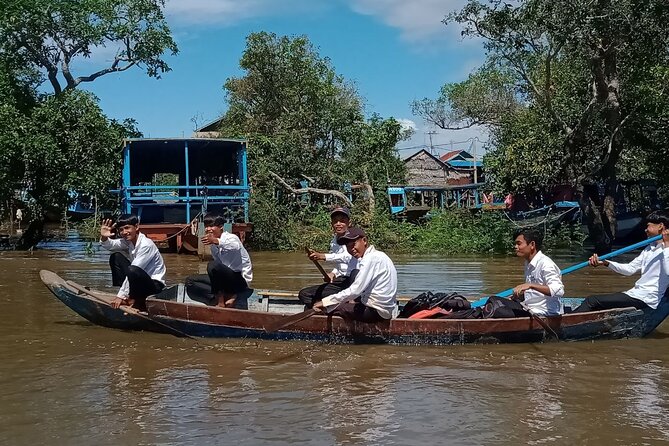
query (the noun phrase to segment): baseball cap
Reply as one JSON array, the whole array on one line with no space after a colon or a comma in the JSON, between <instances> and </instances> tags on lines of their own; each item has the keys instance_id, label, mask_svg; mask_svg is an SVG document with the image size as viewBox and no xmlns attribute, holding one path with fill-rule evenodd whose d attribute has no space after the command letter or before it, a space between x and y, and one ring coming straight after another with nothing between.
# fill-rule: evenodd
<instances>
[{"instance_id":1,"label":"baseball cap","mask_svg":"<svg viewBox=\"0 0 669 446\"><path fill-rule=\"evenodd\" d=\"M337 243L340 245L344 245L350 241L354 241L360 238L366 237L366 233L362 229L358 227L352 227L347 230L343 235L337 238Z\"/></svg>"},{"instance_id":2,"label":"baseball cap","mask_svg":"<svg viewBox=\"0 0 669 446\"><path fill-rule=\"evenodd\" d=\"M336 207L330 212L331 217L339 213L343 214L347 217L350 218L350 212L348 208L339 206L337 207Z\"/></svg>"}]
</instances>

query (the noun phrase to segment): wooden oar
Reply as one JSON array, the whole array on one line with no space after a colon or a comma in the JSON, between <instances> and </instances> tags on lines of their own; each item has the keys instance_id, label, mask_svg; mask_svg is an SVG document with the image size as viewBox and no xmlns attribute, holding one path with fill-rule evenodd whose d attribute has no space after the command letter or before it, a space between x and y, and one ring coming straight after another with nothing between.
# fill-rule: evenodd
<instances>
[{"instance_id":1,"label":"wooden oar","mask_svg":"<svg viewBox=\"0 0 669 446\"><path fill-rule=\"evenodd\" d=\"M617 250L605 255L599 257L600 260L606 260L611 258L646 246L661 239L662 235L658 235L637 243ZM589 261L585 261L561 270L561 274L564 275L568 274L583 268L589 265ZM510 288L494 295L504 298L507 298L513 294L513 288ZM472 308L483 306L487 300L487 296L476 301L471 304Z\"/></svg>"},{"instance_id":2,"label":"wooden oar","mask_svg":"<svg viewBox=\"0 0 669 446\"><path fill-rule=\"evenodd\" d=\"M317 313L314 309L309 309L302 312L284 318L275 324L270 325L269 327L265 327L265 333L271 333L287 327L310 317ZM331 282L330 276L325 271L319 262L315 259L311 259L322 275L326 282ZM309 255L314 252L314 251L307 247L305 247L305 252Z\"/></svg>"},{"instance_id":3,"label":"wooden oar","mask_svg":"<svg viewBox=\"0 0 669 446\"><path fill-rule=\"evenodd\" d=\"M150 321L167 329L171 333L181 337L185 337L196 340L197 339L179 330L145 315L135 308L126 305L122 305L118 308L127 314L131 314L140 318ZM66 281L67 284L81 293L83 293L91 297L98 302L111 307L110 303L103 297L95 292L84 287L72 281Z\"/></svg>"},{"instance_id":4,"label":"wooden oar","mask_svg":"<svg viewBox=\"0 0 669 446\"><path fill-rule=\"evenodd\" d=\"M323 276L324 280L327 282L331 282L330 276L326 273L322 266L318 261L314 259L310 259L315 265L319 271ZM307 255L311 255L314 251L307 247L305 247L305 252L306 250Z\"/></svg>"},{"instance_id":5,"label":"wooden oar","mask_svg":"<svg viewBox=\"0 0 669 446\"><path fill-rule=\"evenodd\" d=\"M302 312L283 318L278 322L269 326L264 328L266 333L271 333L287 327L299 322L310 317L315 314L316 314L316 310L312 309L309 309Z\"/></svg>"},{"instance_id":6,"label":"wooden oar","mask_svg":"<svg viewBox=\"0 0 669 446\"><path fill-rule=\"evenodd\" d=\"M547 323L547 322L542 319L541 316L537 315L523 302L519 302L522 307L530 314L530 318L534 320L543 328L546 333L551 333L555 337L558 342L560 341L560 337Z\"/></svg>"}]
</instances>

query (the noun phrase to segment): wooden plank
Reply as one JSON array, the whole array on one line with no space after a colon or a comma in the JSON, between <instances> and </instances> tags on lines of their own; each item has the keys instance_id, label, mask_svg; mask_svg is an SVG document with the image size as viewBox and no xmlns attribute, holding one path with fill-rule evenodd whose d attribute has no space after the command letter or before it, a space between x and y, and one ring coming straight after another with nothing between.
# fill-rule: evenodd
<instances>
[{"instance_id":1,"label":"wooden plank","mask_svg":"<svg viewBox=\"0 0 669 446\"><path fill-rule=\"evenodd\" d=\"M254 291L260 296L261 300L267 297L272 298L272 297L283 298L287 298L298 299L298 293L296 292L281 291L277 291L263 289ZM413 297L405 296L398 296L397 300L400 302L405 302L409 301Z\"/></svg>"}]
</instances>

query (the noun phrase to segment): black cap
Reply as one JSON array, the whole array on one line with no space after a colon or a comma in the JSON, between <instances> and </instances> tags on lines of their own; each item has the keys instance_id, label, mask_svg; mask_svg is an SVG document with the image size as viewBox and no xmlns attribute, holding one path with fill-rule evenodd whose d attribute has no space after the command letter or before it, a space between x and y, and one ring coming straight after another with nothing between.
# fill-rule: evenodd
<instances>
[{"instance_id":1,"label":"black cap","mask_svg":"<svg viewBox=\"0 0 669 446\"><path fill-rule=\"evenodd\" d=\"M333 209L330 214L332 218L335 214L341 213L339 214L344 214L346 217L350 219L350 212L348 208L338 206Z\"/></svg>"},{"instance_id":2,"label":"black cap","mask_svg":"<svg viewBox=\"0 0 669 446\"><path fill-rule=\"evenodd\" d=\"M362 229L358 227L351 227L341 236L337 238L337 243L340 245L344 245L350 241L354 241L360 238L366 237L366 233Z\"/></svg>"}]
</instances>

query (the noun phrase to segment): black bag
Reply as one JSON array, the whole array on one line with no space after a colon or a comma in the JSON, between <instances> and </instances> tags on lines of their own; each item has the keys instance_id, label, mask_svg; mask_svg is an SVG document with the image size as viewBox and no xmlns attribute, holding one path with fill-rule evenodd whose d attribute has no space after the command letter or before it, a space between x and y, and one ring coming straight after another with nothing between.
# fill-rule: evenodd
<instances>
[{"instance_id":1,"label":"black bag","mask_svg":"<svg viewBox=\"0 0 669 446\"><path fill-rule=\"evenodd\" d=\"M490 296L483 307L482 318L509 318L529 316L529 314L519 303L509 299L502 298L498 296Z\"/></svg>"},{"instance_id":2,"label":"black bag","mask_svg":"<svg viewBox=\"0 0 669 446\"><path fill-rule=\"evenodd\" d=\"M401 318L406 318L420 311L434 309L432 308L440 307L446 310L458 311L470 309L471 305L464 296L457 293L442 293L444 292L433 293L428 291L413 298L405 304L399 316Z\"/></svg>"}]
</instances>

